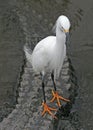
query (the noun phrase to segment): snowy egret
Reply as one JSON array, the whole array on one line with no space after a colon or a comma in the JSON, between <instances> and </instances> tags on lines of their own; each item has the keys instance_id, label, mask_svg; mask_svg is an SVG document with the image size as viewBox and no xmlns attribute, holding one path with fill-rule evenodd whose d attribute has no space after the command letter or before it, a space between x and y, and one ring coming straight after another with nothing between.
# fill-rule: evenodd
<instances>
[{"instance_id":1,"label":"snowy egret","mask_svg":"<svg viewBox=\"0 0 93 130\"><path fill-rule=\"evenodd\" d=\"M66 34L70 33L69 32L70 26L70 22L68 18L66 16L62 15L60 16L59 16L56 22L55 26L56 32L56 36L49 36L40 41L35 47L32 53L29 53L29 52L26 46L24 48L25 54L28 61L29 62L31 63L34 70L34 71L39 72L42 76L42 88L43 92L44 100L42 104L42 105L44 108L42 115L44 115L46 111L47 112L53 117L55 118L54 114L50 111L52 110L56 111L56 109L54 108L49 107L46 102L45 92L44 87L45 87L44 80L45 75L49 70L51 73L51 77L53 82L54 90L54 91L52 90L53 97L51 101L49 102L54 102L52 101L57 100L58 107L59 106L61 106L60 101L60 99L64 101L69 102L69 99L64 98L58 94L56 87L56 78L58 78L63 64L64 59L66 55Z\"/></svg>"}]
</instances>

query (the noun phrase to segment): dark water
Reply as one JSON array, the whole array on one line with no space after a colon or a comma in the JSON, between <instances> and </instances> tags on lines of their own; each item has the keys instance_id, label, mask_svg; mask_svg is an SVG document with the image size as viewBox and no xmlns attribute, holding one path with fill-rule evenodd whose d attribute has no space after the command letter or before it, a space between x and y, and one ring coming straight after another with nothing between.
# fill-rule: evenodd
<instances>
[{"instance_id":1,"label":"dark water","mask_svg":"<svg viewBox=\"0 0 93 130\"><path fill-rule=\"evenodd\" d=\"M78 93L74 107L78 115L78 119L80 123L82 130L92 130L93 128L93 86L93 59L93 38L92 34L93 26L93 1L91 0L77 0L79 1L71 0L53 0L55 1L49 0L45 1L41 0L24 0L26 1L20 0L22 1L17 1L15 2L20 9L21 13L27 18L27 21L28 35L33 36L45 36L49 35L53 25L54 25L55 21L59 15L64 14L68 16L71 22L72 27L71 28L71 51L72 53L70 58L73 66L76 72L76 74L78 81L79 86Z\"/></svg>"},{"instance_id":2,"label":"dark water","mask_svg":"<svg viewBox=\"0 0 93 130\"><path fill-rule=\"evenodd\" d=\"M1 0L0 3L0 121L4 118L2 117L6 117L8 113L9 113L14 109L16 102L16 90L17 90L20 73L21 68L23 63L23 50L22 50L24 42L25 41L23 32L20 24L19 19L15 11L14 10L14 1L8 0L4 0L6 1Z\"/></svg>"},{"instance_id":3,"label":"dark water","mask_svg":"<svg viewBox=\"0 0 93 130\"><path fill-rule=\"evenodd\" d=\"M72 27L72 53L73 51L72 58L72 64L73 64L77 74L79 83L79 88L78 95L76 103L77 107L76 106L78 113L79 117L79 121L80 121L84 130L92 130L93 128L93 122L92 124L93 118L93 83L93 48L93 38L92 34L93 26L92 27L93 19L93 1L91 0L87 1L81 0L83 1L78 0L80 1L75 2L71 3L77 5L81 10L82 8L82 17L80 22L78 26L74 31Z\"/></svg>"}]
</instances>

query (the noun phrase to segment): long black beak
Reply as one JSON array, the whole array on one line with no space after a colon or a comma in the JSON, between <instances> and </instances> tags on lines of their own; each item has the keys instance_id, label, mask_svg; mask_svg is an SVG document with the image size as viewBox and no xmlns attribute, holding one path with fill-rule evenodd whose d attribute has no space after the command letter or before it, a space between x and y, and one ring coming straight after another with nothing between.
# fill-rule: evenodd
<instances>
[{"instance_id":1,"label":"long black beak","mask_svg":"<svg viewBox=\"0 0 93 130\"><path fill-rule=\"evenodd\" d=\"M70 36L69 32L66 32L66 46L70 46Z\"/></svg>"},{"instance_id":2,"label":"long black beak","mask_svg":"<svg viewBox=\"0 0 93 130\"><path fill-rule=\"evenodd\" d=\"M66 34L66 44L67 54L70 54L70 44L71 46L70 36L69 32L64 33Z\"/></svg>"}]
</instances>

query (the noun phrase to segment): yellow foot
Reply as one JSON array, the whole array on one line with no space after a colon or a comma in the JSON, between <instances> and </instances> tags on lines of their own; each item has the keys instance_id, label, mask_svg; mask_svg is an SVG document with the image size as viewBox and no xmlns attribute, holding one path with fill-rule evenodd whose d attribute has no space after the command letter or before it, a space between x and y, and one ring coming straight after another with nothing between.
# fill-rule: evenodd
<instances>
[{"instance_id":1,"label":"yellow foot","mask_svg":"<svg viewBox=\"0 0 93 130\"><path fill-rule=\"evenodd\" d=\"M48 106L44 101L42 104L42 105L44 108L43 112L42 113L42 117L47 111L49 115L50 114L53 118L57 119L57 118L51 111L51 110L56 111L57 111L57 109L49 107Z\"/></svg>"},{"instance_id":2,"label":"yellow foot","mask_svg":"<svg viewBox=\"0 0 93 130\"><path fill-rule=\"evenodd\" d=\"M70 100L62 97L61 95L60 97L56 91L55 92L52 90L53 97L50 102L54 102L52 101L57 100L57 103L59 107L61 106L60 101L60 99L66 102L70 102Z\"/></svg>"}]
</instances>

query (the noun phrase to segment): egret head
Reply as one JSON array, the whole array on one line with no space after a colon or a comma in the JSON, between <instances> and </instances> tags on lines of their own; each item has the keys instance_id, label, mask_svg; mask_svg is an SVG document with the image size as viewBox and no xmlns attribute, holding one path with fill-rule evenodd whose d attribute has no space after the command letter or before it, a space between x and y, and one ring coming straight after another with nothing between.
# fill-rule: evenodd
<instances>
[{"instance_id":1,"label":"egret head","mask_svg":"<svg viewBox=\"0 0 93 130\"><path fill-rule=\"evenodd\" d=\"M71 25L69 20L66 16L62 15L60 16L59 16L56 22L55 28L56 26L55 30L56 28L56 33L59 37L59 35L62 36L63 32L66 36L66 45L69 46L70 46L70 39L69 30Z\"/></svg>"},{"instance_id":2,"label":"egret head","mask_svg":"<svg viewBox=\"0 0 93 130\"><path fill-rule=\"evenodd\" d=\"M57 23L57 26L62 32L67 33L69 32L70 26L70 22L68 18L66 16L62 15L58 17L57 21L56 25Z\"/></svg>"}]
</instances>

